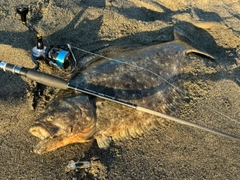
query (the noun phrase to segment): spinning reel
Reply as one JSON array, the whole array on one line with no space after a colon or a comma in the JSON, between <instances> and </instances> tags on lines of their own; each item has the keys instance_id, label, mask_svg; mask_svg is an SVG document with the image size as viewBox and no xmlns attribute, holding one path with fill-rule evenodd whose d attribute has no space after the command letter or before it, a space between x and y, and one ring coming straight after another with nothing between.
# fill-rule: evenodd
<instances>
[{"instance_id":1,"label":"spinning reel","mask_svg":"<svg viewBox=\"0 0 240 180\"><path fill-rule=\"evenodd\" d=\"M35 33L37 41L37 45L32 49L31 54L32 61L34 62L36 66L34 68L35 70L39 68L39 60L45 60L46 64L53 65L59 68L64 71L68 71L71 73L73 72L75 68L77 63L74 55L71 48L70 44L57 46L52 45L48 47L44 46L42 38L42 35L35 30L30 24L27 24L27 19L26 17L29 11L27 5L22 4L18 6L17 5L16 12L21 15L22 24L26 26L31 32Z\"/></svg>"}]
</instances>

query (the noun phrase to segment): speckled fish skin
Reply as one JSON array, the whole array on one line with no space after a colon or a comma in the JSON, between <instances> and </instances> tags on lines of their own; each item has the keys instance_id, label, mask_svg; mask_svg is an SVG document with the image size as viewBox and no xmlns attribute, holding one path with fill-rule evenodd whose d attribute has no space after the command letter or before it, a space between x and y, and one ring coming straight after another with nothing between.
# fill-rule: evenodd
<instances>
[{"instance_id":1,"label":"speckled fish skin","mask_svg":"<svg viewBox=\"0 0 240 180\"><path fill-rule=\"evenodd\" d=\"M185 71L185 67L191 64L187 54L192 52L212 58L211 56L203 52L197 50L177 39L171 42L133 49L115 49L104 54L104 56L112 58L112 60L107 60L104 58L94 57L88 59L94 63L78 74L72 79L70 83L78 87L84 87L122 100L131 103L153 110L164 113L174 115L181 104L181 100L184 95L178 88L182 90L183 81L181 76ZM107 148L112 140L124 138L135 137L156 127L162 127L171 125L170 121L146 113L140 112L128 107L105 100L82 94L73 93L67 94L60 94L58 98L54 99L45 113L30 130L31 133L41 139L40 143L33 149L35 153L42 154L72 143L82 143L96 138L99 148ZM83 59L82 63L88 61Z\"/></svg>"}]
</instances>

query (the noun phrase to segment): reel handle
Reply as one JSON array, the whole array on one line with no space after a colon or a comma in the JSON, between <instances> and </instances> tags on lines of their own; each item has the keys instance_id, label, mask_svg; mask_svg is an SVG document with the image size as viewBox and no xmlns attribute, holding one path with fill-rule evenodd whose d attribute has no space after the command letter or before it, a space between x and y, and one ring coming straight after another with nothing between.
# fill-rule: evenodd
<instances>
[{"instance_id":1,"label":"reel handle","mask_svg":"<svg viewBox=\"0 0 240 180\"><path fill-rule=\"evenodd\" d=\"M26 21L27 17L26 19L27 14L29 11L28 7L26 6L28 5L22 4L18 6L17 6L16 10L18 14L22 15L21 16L22 24L26 24Z\"/></svg>"}]
</instances>

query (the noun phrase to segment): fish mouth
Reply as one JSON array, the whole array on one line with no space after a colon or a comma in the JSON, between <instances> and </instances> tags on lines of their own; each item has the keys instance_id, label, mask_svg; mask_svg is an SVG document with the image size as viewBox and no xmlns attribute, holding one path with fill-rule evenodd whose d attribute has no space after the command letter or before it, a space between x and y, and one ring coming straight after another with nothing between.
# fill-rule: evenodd
<instances>
[{"instance_id":1,"label":"fish mouth","mask_svg":"<svg viewBox=\"0 0 240 180\"><path fill-rule=\"evenodd\" d=\"M48 122L47 124L42 123L40 124L36 124L32 127L29 130L29 131L32 135L37 137L41 139L39 143L33 148L33 152L40 155L50 151L52 151L58 148L57 146L58 142L61 142L63 138L61 136L57 136L57 133L59 129L58 127L53 125L49 126ZM60 146L62 146L61 144Z\"/></svg>"},{"instance_id":2,"label":"fish mouth","mask_svg":"<svg viewBox=\"0 0 240 180\"><path fill-rule=\"evenodd\" d=\"M53 151L63 146L64 146L63 140L64 139L60 136L52 138L50 137L46 138L41 140L40 141L37 145L33 147L33 151L36 155L37 154L41 155L51 151Z\"/></svg>"},{"instance_id":3,"label":"fish mouth","mask_svg":"<svg viewBox=\"0 0 240 180\"><path fill-rule=\"evenodd\" d=\"M46 144L49 140L49 138L44 138L46 139L42 139L37 145L33 147L33 151L36 155L37 154L41 155L48 152L47 147L43 144Z\"/></svg>"},{"instance_id":4,"label":"fish mouth","mask_svg":"<svg viewBox=\"0 0 240 180\"><path fill-rule=\"evenodd\" d=\"M41 155L48 152L53 151L61 147L66 145L65 142L65 140L68 138L65 133L65 136L64 134L52 136L49 131L49 130L40 125L38 125L33 127L29 130L31 134L39 138L40 138L40 140L37 145L33 147L33 152L37 154Z\"/></svg>"},{"instance_id":5,"label":"fish mouth","mask_svg":"<svg viewBox=\"0 0 240 180\"><path fill-rule=\"evenodd\" d=\"M69 144L78 143L83 143L88 142L92 139L93 135L95 132L95 125L94 123L81 130L83 131L77 132L73 132L67 131L67 132L59 130L57 131L55 126L51 126L55 128L50 129L45 127L43 124L39 124L34 126L29 130L31 134L41 139L39 143L33 148L33 152L37 154L41 155L48 152L53 151L61 147L65 146Z\"/></svg>"},{"instance_id":6,"label":"fish mouth","mask_svg":"<svg viewBox=\"0 0 240 180\"><path fill-rule=\"evenodd\" d=\"M65 146L69 144L78 143L83 143L91 141L89 139L84 136L86 135L79 133L80 134L75 134L69 133L71 134L64 134L57 136L53 137L49 137L41 140L40 141L33 149L33 152L37 154L41 155L48 152L53 151L61 147Z\"/></svg>"}]
</instances>

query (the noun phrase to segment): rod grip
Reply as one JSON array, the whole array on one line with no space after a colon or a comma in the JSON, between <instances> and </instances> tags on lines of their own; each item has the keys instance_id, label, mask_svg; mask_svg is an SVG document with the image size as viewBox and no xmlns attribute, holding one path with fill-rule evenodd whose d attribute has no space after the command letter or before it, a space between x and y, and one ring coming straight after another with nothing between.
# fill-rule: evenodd
<instances>
[{"instance_id":1,"label":"rod grip","mask_svg":"<svg viewBox=\"0 0 240 180\"><path fill-rule=\"evenodd\" d=\"M67 86L68 82L63 79L60 78L52 75L41 72L36 71L31 69L23 68L22 67L22 71L25 71L24 76L25 76L30 79L39 83L49 86L55 87L61 89L65 89L69 88Z\"/></svg>"}]
</instances>

